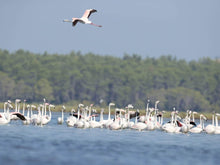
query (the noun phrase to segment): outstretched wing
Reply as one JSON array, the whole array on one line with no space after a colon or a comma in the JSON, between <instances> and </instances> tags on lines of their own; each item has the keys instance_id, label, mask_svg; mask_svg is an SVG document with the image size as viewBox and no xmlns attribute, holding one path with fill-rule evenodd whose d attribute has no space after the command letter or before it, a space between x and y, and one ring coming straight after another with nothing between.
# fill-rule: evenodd
<instances>
[{"instance_id":1,"label":"outstretched wing","mask_svg":"<svg viewBox=\"0 0 220 165\"><path fill-rule=\"evenodd\" d=\"M26 120L27 119L23 116L25 115L21 115L23 114L16 112L14 112L10 114L15 115L22 120Z\"/></svg>"},{"instance_id":2,"label":"outstretched wing","mask_svg":"<svg viewBox=\"0 0 220 165\"><path fill-rule=\"evenodd\" d=\"M89 18L92 13L97 12L97 10L93 9L87 9L83 15L82 17L84 17Z\"/></svg>"},{"instance_id":3,"label":"outstretched wing","mask_svg":"<svg viewBox=\"0 0 220 165\"><path fill-rule=\"evenodd\" d=\"M78 23L79 19L75 18L74 18L72 22L72 26L74 26Z\"/></svg>"}]
</instances>

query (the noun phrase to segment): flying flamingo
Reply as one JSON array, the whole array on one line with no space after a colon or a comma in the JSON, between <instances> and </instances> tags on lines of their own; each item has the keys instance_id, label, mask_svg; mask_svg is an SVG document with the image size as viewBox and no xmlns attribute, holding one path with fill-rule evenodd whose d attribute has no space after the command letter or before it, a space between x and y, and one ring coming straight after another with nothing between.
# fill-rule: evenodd
<instances>
[{"instance_id":1,"label":"flying flamingo","mask_svg":"<svg viewBox=\"0 0 220 165\"><path fill-rule=\"evenodd\" d=\"M65 22L72 22L72 26L75 26L77 23L78 22L85 24L88 24L93 25L99 27L103 27L100 25L94 24L93 22L89 20L89 16L93 13L98 11L94 9L87 9L81 18L77 18L73 17L72 20L73 21L65 19L62 21Z\"/></svg>"}]
</instances>

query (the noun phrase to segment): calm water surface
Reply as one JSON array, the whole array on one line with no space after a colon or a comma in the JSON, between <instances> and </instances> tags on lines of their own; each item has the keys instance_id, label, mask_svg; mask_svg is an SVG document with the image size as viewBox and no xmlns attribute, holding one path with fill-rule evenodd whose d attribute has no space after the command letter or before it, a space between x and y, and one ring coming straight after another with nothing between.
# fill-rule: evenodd
<instances>
[{"instance_id":1,"label":"calm water surface","mask_svg":"<svg viewBox=\"0 0 220 165\"><path fill-rule=\"evenodd\" d=\"M106 129L80 129L68 127L65 124L61 125L57 125L57 118L61 113L53 113L52 120L48 125L42 127L30 125L29 126L23 125L21 121L13 121L8 125L0 125L0 164L3 165L38 165L51 164L55 165L64 164L75 164L80 165L95 164L100 165L106 164L110 165L115 164L131 164L135 165L140 164L152 164L157 165L162 164L166 165L179 164L192 164L197 165L206 164L210 165L219 164L220 148L220 135L209 135L204 133L200 134L171 134L160 131L142 131L126 130L114 131Z\"/></svg>"}]
</instances>

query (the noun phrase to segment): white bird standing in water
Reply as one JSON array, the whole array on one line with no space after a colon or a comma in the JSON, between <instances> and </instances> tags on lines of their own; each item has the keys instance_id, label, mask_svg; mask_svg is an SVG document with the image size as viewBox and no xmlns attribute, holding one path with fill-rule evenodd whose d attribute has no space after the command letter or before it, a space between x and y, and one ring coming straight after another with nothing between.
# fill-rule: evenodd
<instances>
[{"instance_id":1,"label":"white bird standing in water","mask_svg":"<svg viewBox=\"0 0 220 165\"><path fill-rule=\"evenodd\" d=\"M72 22L72 26L74 26L79 22L84 24L88 24L93 25L99 27L103 27L100 25L94 24L93 22L89 20L90 15L95 12L97 12L97 10L93 9L87 9L81 18L77 18L73 17L72 20L73 21L66 19L64 19L63 22Z\"/></svg>"},{"instance_id":2,"label":"white bird standing in water","mask_svg":"<svg viewBox=\"0 0 220 165\"><path fill-rule=\"evenodd\" d=\"M11 116L13 115L17 115L15 116L22 120L26 120L25 118L21 113L17 112L11 112L11 113L8 111L14 107L11 105L11 101L7 101L9 102L5 102L4 105L4 112L2 113L0 113L0 125L4 124L8 124L11 120Z\"/></svg>"},{"instance_id":3,"label":"white bird standing in water","mask_svg":"<svg viewBox=\"0 0 220 165\"><path fill-rule=\"evenodd\" d=\"M63 124L64 118L63 110L64 112L65 110L66 109L64 105L63 105L61 110L62 112L61 117L58 117L57 122L58 120L58 124Z\"/></svg>"}]
</instances>

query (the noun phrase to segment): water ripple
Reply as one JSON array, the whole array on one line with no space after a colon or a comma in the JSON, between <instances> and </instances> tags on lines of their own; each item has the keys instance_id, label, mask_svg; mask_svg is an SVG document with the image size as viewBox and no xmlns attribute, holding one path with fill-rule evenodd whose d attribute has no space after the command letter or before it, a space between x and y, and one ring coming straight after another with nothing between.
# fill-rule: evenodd
<instances>
[{"instance_id":1,"label":"water ripple","mask_svg":"<svg viewBox=\"0 0 220 165\"><path fill-rule=\"evenodd\" d=\"M220 152L219 135L195 134L170 134L159 131L144 131L140 132L131 130L113 131L106 129L79 129L67 127L66 125L56 125L56 116L49 125L43 127L33 126L24 126L18 121L13 122L9 125L0 126L1 135L0 136L0 156L1 164L14 165L39 165L54 164L52 165L68 164L87 165L88 163L100 165L107 164L111 165L114 164L120 165L137 164L155 164L153 165L167 164L171 165L176 164L192 164L196 165L207 164L218 164L218 155Z\"/></svg>"}]
</instances>

